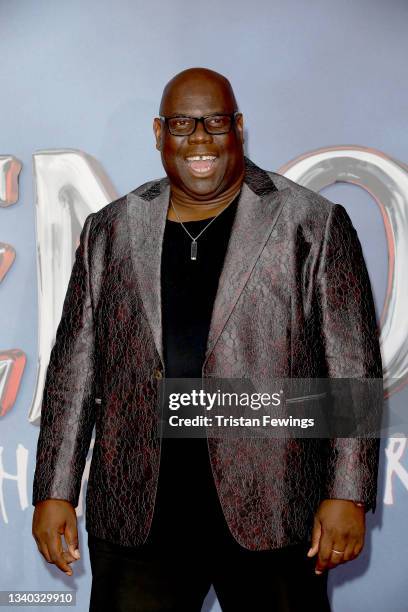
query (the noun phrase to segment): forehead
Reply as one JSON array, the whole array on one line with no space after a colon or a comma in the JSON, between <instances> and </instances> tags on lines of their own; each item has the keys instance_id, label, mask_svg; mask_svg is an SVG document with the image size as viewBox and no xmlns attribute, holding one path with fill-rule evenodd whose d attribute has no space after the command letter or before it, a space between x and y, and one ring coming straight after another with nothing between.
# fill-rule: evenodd
<instances>
[{"instance_id":1,"label":"forehead","mask_svg":"<svg viewBox=\"0 0 408 612\"><path fill-rule=\"evenodd\" d=\"M160 113L167 116L177 114L199 116L219 112L233 113L235 109L235 102L231 93L223 84L215 81L207 80L196 80L187 82L174 84L169 90L164 92L160 109Z\"/></svg>"}]
</instances>

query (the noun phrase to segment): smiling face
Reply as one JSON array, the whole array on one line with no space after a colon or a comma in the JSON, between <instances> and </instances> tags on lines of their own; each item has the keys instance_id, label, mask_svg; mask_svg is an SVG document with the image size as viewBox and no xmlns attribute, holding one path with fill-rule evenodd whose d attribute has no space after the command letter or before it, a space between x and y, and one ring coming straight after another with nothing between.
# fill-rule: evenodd
<instances>
[{"instance_id":1,"label":"smiling face","mask_svg":"<svg viewBox=\"0 0 408 612\"><path fill-rule=\"evenodd\" d=\"M230 132L223 134L210 134L205 131L203 123L199 121L193 134L186 136L171 135L163 120L155 117L153 127L156 138L156 147L161 153L162 162L171 184L180 189L195 200L210 200L220 195L238 180L244 171L243 134L243 117L239 113L233 122ZM231 114L238 110L230 83L222 75L206 69L189 69L177 75L166 86L163 93L159 115L167 117L183 116L190 117L200 117L217 114Z\"/></svg>"}]
</instances>

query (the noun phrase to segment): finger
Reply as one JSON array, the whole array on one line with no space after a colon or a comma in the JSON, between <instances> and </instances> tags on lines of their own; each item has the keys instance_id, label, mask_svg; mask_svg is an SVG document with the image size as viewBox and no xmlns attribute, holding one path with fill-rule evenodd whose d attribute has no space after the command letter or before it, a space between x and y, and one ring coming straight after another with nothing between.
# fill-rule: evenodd
<instances>
[{"instance_id":1,"label":"finger","mask_svg":"<svg viewBox=\"0 0 408 612\"><path fill-rule=\"evenodd\" d=\"M46 545L42 546L38 544L37 545L38 549L48 563L53 563L51 556ZM77 560L76 558L72 557L72 555L67 551L63 551L63 556L66 562L68 563L72 563L72 562Z\"/></svg>"},{"instance_id":2,"label":"finger","mask_svg":"<svg viewBox=\"0 0 408 612\"><path fill-rule=\"evenodd\" d=\"M62 552L64 558L67 563L71 563L77 561L77 558L72 556L72 554L67 550L63 550L63 554Z\"/></svg>"},{"instance_id":3,"label":"finger","mask_svg":"<svg viewBox=\"0 0 408 612\"><path fill-rule=\"evenodd\" d=\"M64 535L65 539L68 549L74 560L78 560L80 558L80 554L78 542L78 535L76 523L75 521L70 521L66 523Z\"/></svg>"},{"instance_id":4,"label":"finger","mask_svg":"<svg viewBox=\"0 0 408 612\"><path fill-rule=\"evenodd\" d=\"M73 573L71 568L65 559L63 553L64 552L62 546L60 534L56 534L47 541L48 549L50 554L51 560L60 570L70 575Z\"/></svg>"},{"instance_id":5,"label":"finger","mask_svg":"<svg viewBox=\"0 0 408 612\"><path fill-rule=\"evenodd\" d=\"M320 537L321 539L321 524L319 520L315 519L312 535L311 546L307 554L308 557L313 557L318 552Z\"/></svg>"},{"instance_id":6,"label":"finger","mask_svg":"<svg viewBox=\"0 0 408 612\"><path fill-rule=\"evenodd\" d=\"M331 569L342 563L344 559L344 555L347 545L347 541L343 538L338 538L333 541L333 543L328 567Z\"/></svg>"},{"instance_id":7,"label":"finger","mask_svg":"<svg viewBox=\"0 0 408 612\"><path fill-rule=\"evenodd\" d=\"M332 535L328 532L323 531L320 540L318 555L315 571L318 574L320 574L327 569L330 562L331 554L333 546L333 539Z\"/></svg>"},{"instance_id":8,"label":"finger","mask_svg":"<svg viewBox=\"0 0 408 612\"><path fill-rule=\"evenodd\" d=\"M354 547L354 558L355 558L360 554L363 549L364 545L364 541L357 541L357 542Z\"/></svg>"},{"instance_id":9,"label":"finger","mask_svg":"<svg viewBox=\"0 0 408 612\"><path fill-rule=\"evenodd\" d=\"M47 546L46 544L40 541L37 541L37 547L39 551L48 563L52 563L51 557Z\"/></svg>"},{"instance_id":10,"label":"finger","mask_svg":"<svg viewBox=\"0 0 408 612\"><path fill-rule=\"evenodd\" d=\"M354 559L355 558L354 551L357 541L355 538L350 538L347 544L343 557L343 562L347 562Z\"/></svg>"}]
</instances>

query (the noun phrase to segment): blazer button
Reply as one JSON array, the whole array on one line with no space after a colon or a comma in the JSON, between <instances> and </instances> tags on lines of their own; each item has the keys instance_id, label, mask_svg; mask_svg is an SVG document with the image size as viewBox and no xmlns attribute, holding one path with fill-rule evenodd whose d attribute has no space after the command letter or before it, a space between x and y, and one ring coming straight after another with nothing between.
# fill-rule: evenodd
<instances>
[{"instance_id":1,"label":"blazer button","mask_svg":"<svg viewBox=\"0 0 408 612\"><path fill-rule=\"evenodd\" d=\"M156 370L155 368L154 375L156 379L161 379L163 375L161 370L158 367Z\"/></svg>"}]
</instances>

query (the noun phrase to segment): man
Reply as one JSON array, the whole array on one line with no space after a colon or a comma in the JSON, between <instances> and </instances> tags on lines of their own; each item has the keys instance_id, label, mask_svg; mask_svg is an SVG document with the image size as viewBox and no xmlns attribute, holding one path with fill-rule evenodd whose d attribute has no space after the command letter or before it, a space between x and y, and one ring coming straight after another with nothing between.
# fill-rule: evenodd
<instances>
[{"instance_id":1,"label":"man","mask_svg":"<svg viewBox=\"0 0 408 612\"><path fill-rule=\"evenodd\" d=\"M278 174L262 170L243 155L243 120L228 79L210 70L196 67L177 74L165 87L153 131L167 177L147 184L86 217L45 382L34 486L33 535L44 558L72 576L70 565L79 557L75 510L93 427L96 433L87 491L86 523L93 575L91 610L198 610L212 583L223 610L330 610L326 591L327 570L354 559L363 549L366 511L375 510L379 439L339 438L325 440L272 438L230 439L187 440L160 439L157 432L158 381L162 378L247 378L262 382L278 378L382 378L382 367L373 299L359 239L344 208ZM63 551L60 534L68 545Z\"/></svg>"}]
</instances>

